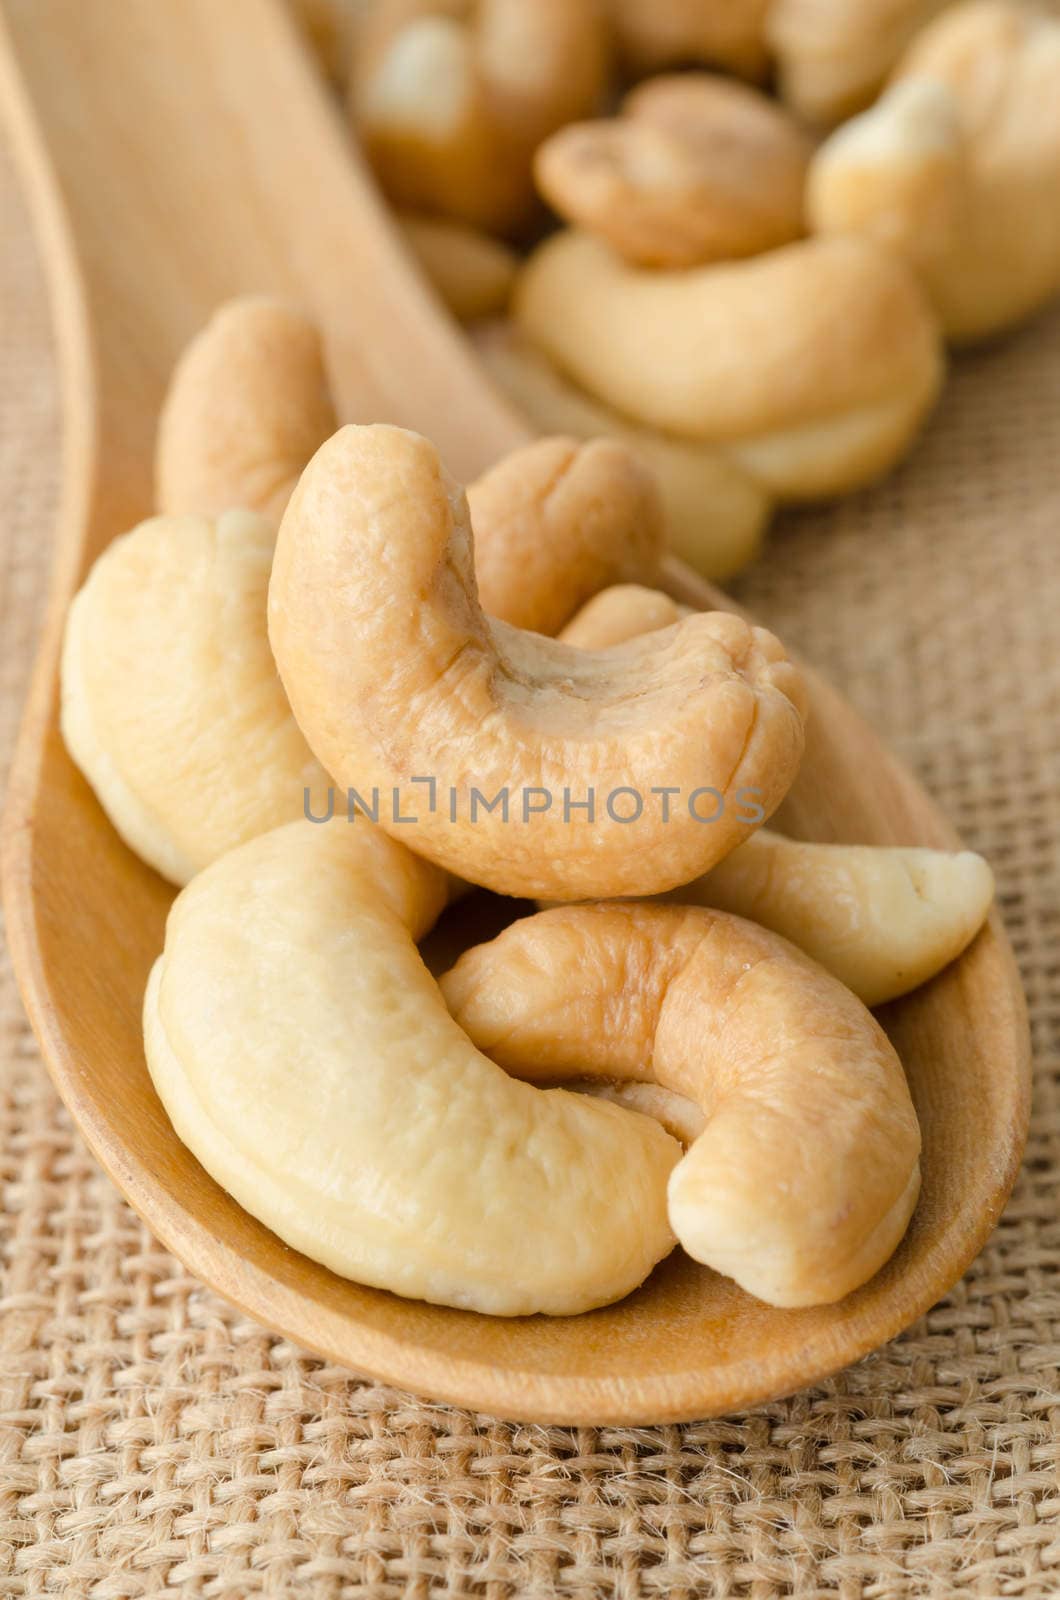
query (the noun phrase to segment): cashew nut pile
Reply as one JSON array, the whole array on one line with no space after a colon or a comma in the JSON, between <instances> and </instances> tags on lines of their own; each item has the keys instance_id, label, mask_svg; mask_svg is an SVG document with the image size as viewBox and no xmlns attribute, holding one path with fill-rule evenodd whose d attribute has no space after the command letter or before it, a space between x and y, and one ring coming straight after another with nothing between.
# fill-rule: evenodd
<instances>
[{"instance_id":1,"label":"cashew nut pile","mask_svg":"<svg viewBox=\"0 0 1060 1600\"><path fill-rule=\"evenodd\" d=\"M943 390L946 345L968 345L1019 324L1060 294L1060 19L1031 0L292 0L328 77L344 86L353 127L412 252L446 308L468 325L492 379L534 428L622 438L659 476L671 547L707 577L725 579L754 557L776 506L848 494L888 473L911 448Z\"/></svg>"},{"instance_id":2,"label":"cashew nut pile","mask_svg":"<svg viewBox=\"0 0 1060 1600\"><path fill-rule=\"evenodd\" d=\"M912 443L942 385L945 343L975 339L1026 316L1060 288L1058 25L1001 0L945 5L870 0L294 0L413 249L496 379L544 434L462 488L428 439L386 423L339 425L325 341L298 308L264 295L222 306L178 361L159 421L154 515L106 549L71 606L62 661L62 728L69 752L127 846L179 889L143 1004L146 1064L176 1132L216 1181L289 1245L360 1283L493 1316L574 1315L630 1294L675 1247L775 1307L834 1303L870 1279L898 1246L920 1194L920 1127L899 1058L869 1007L901 997L960 957L989 915L994 879L974 853L798 841L766 826L798 776L808 705L803 675L776 637L728 611L692 613L661 590L668 543L709 574L729 574L755 555L773 503L843 493L885 472ZM472 890L508 897L505 930L434 980L416 947L450 903ZM820 143L817 128L862 111Z\"/></svg>"}]
</instances>

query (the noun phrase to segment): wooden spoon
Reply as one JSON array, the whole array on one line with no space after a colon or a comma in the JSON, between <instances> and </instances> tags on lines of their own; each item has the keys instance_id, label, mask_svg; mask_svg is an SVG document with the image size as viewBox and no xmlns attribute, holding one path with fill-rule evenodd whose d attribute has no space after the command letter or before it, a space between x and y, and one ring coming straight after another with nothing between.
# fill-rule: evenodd
<instances>
[{"instance_id":1,"label":"wooden spoon","mask_svg":"<svg viewBox=\"0 0 1060 1600\"><path fill-rule=\"evenodd\" d=\"M1028 1117L1028 1039L1021 991L1010 949L995 918L962 959L927 987L889 1009L885 1019L908 1070L924 1130L924 1194L900 1251L872 1282L837 1306L789 1313L769 1309L678 1252L622 1304L571 1319L498 1320L412 1302L342 1280L284 1246L214 1184L174 1135L145 1070L139 1021L145 978L160 947L171 890L124 849L64 751L57 725L57 661L67 603L91 561L110 539L150 512L152 440L163 386L180 349L220 300L244 291L285 291L307 304L325 330L340 410L346 418L395 420L431 435L458 476L474 475L524 436L407 259L278 0L123 0L120 6L74 0L5 0L0 96L22 160L53 292L66 414L65 473L51 605L12 780L3 846L9 938L25 1002L55 1082L95 1154L154 1232L204 1281L268 1325L339 1363L433 1397L528 1421L644 1424L733 1411L822 1378L899 1332L951 1287L989 1235L1016 1175ZM831 688L816 681L809 755L783 823L806 838L954 846L955 835L928 799ZM677 596L703 606L726 602L676 563L668 581Z\"/></svg>"}]
</instances>

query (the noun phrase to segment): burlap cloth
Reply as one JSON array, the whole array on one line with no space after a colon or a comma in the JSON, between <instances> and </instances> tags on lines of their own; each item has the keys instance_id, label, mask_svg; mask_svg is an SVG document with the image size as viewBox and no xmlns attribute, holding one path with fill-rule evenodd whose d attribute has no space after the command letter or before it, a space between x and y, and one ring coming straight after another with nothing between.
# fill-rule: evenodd
<instances>
[{"instance_id":1,"label":"burlap cloth","mask_svg":"<svg viewBox=\"0 0 1060 1600\"><path fill-rule=\"evenodd\" d=\"M0 1596L129 1597L168 1592L230 1600L261 1594L338 1600L353 1596L620 1597L755 1596L1047 1596L1060 1594L1060 1388L1060 882L1060 314L998 347L963 359L915 459L883 488L826 512L791 517L773 536L765 563L737 586L740 598L833 676L903 752L973 844L991 857L1028 988L1038 1061L1034 1121L1025 1169L996 1236L954 1292L904 1337L822 1387L725 1421L634 1430L519 1427L410 1398L329 1367L244 1319L198 1285L146 1232L86 1152L47 1081L5 964L0 980L4 1234ZM47 310L25 221L6 168L0 172L0 749L6 764L34 643L55 506L59 432Z\"/></svg>"}]
</instances>

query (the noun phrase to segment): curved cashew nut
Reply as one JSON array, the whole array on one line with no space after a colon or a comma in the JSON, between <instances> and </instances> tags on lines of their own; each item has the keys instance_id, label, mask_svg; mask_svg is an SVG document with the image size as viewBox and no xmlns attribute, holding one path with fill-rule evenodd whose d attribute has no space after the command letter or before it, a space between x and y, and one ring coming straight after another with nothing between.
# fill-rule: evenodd
<instances>
[{"instance_id":1,"label":"curved cashew nut","mask_svg":"<svg viewBox=\"0 0 1060 1600\"><path fill-rule=\"evenodd\" d=\"M500 314L506 309L516 278L518 262L513 251L486 233L455 221L399 212L396 219L413 254L441 300L459 321L468 322Z\"/></svg>"},{"instance_id":2,"label":"curved cashew nut","mask_svg":"<svg viewBox=\"0 0 1060 1600\"><path fill-rule=\"evenodd\" d=\"M919 1192L920 1131L899 1059L872 1015L841 984L780 937L739 919L698 908L609 904L556 908L515 923L490 943L467 952L441 982L452 1015L477 1044L510 1072L539 1083L578 1074L656 1082L699 1103L707 1124L669 1178L669 1215L677 1238L694 1258L735 1279L745 1290L774 1305L796 1307L836 1301L870 1278L891 1255L907 1226Z\"/></svg>"},{"instance_id":3,"label":"curved cashew nut","mask_svg":"<svg viewBox=\"0 0 1060 1600\"><path fill-rule=\"evenodd\" d=\"M945 9L951 0L771 0L766 29L769 42L776 56L780 91L784 101L809 122L832 127L870 104L909 40L937 13Z\"/></svg>"},{"instance_id":4,"label":"curved cashew nut","mask_svg":"<svg viewBox=\"0 0 1060 1600\"><path fill-rule=\"evenodd\" d=\"M353 121L384 191L400 205L447 216L493 231L506 232L524 225L535 209L530 164L535 146L558 126L592 110L604 87L607 70L607 34L594 0L427 0L380 0L364 18L359 31L351 96Z\"/></svg>"},{"instance_id":5,"label":"curved cashew nut","mask_svg":"<svg viewBox=\"0 0 1060 1600\"><path fill-rule=\"evenodd\" d=\"M278 522L304 464L337 426L328 386L319 332L303 314L280 299L258 296L237 299L222 307L190 343L175 368L160 417L156 453L156 495L163 513L214 515L238 506L260 512Z\"/></svg>"},{"instance_id":6,"label":"curved cashew nut","mask_svg":"<svg viewBox=\"0 0 1060 1600\"><path fill-rule=\"evenodd\" d=\"M71 607L62 661L62 727L68 749L122 838L154 869L178 884L245 840L304 815L327 816L334 805L330 780L313 757L291 713L268 643L265 606L276 531L263 517L236 509L215 517L160 517L146 522L107 548ZM542 440L506 458L470 488L483 538L484 595L496 615L552 632L601 584L624 574L651 575L661 551L661 521L650 478L619 446L605 441L581 447L564 440Z\"/></svg>"},{"instance_id":7,"label":"curved cashew nut","mask_svg":"<svg viewBox=\"0 0 1060 1600\"><path fill-rule=\"evenodd\" d=\"M772 636L723 613L692 616L678 627L608 652L587 653L487 620L476 597L468 506L427 440L397 428L346 427L322 448L304 473L281 526L270 591L269 624L274 653L299 724L322 762L344 786L398 793L416 824L400 829L420 853L474 882L502 893L559 897L654 892L688 880L725 854L749 830L740 792L750 786L768 814L791 784L802 749L801 678ZM436 781L434 795L409 790L413 776ZM380 823L396 830L401 819L383 808ZM661 785L680 797L667 807Z\"/></svg>"},{"instance_id":8,"label":"curved cashew nut","mask_svg":"<svg viewBox=\"0 0 1060 1600\"><path fill-rule=\"evenodd\" d=\"M903 254L921 278L950 340L964 344L1002 331L1038 310L1060 290L1060 118L1055 111L1060 95L1060 22L1020 6L976 0L946 12L919 37L899 65L896 83L870 111L841 128L821 149L812 166L808 198L810 221L822 233L857 232L872 235Z\"/></svg>"},{"instance_id":9,"label":"curved cashew nut","mask_svg":"<svg viewBox=\"0 0 1060 1600\"><path fill-rule=\"evenodd\" d=\"M938 393L944 367L937 326L911 270L882 246L863 238L810 239L736 264L712 265L674 273L631 268L591 236L569 231L551 238L532 255L516 287L515 316L525 334L583 388L639 423L722 447L780 498L797 499L844 492L877 477L903 454Z\"/></svg>"},{"instance_id":10,"label":"curved cashew nut","mask_svg":"<svg viewBox=\"0 0 1060 1600\"><path fill-rule=\"evenodd\" d=\"M755 479L722 452L705 445L679 440L631 423L576 388L510 324L497 322L476 329L472 338L490 376L536 428L548 433L572 434L581 438L615 436L652 470L660 492L671 549L709 578L721 580L731 576L757 557L773 503Z\"/></svg>"},{"instance_id":11,"label":"curved cashew nut","mask_svg":"<svg viewBox=\"0 0 1060 1600\"><path fill-rule=\"evenodd\" d=\"M673 1245L665 1204L666 1181L681 1148L650 1119L577 1094L540 1091L514 1080L478 1052L450 1017L412 941L427 930L445 900L442 875L372 827L301 823L261 837L212 866L181 893L170 912L164 952L150 977L144 1013L146 1051L153 1082L179 1136L225 1190L288 1243L343 1275L401 1294L498 1315L574 1313L615 1300L635 1288Z\"/></svg>"},{"instance_id":12,"label":"curved cashew nut","mask_svg":"<svg viewBox=\"0 0 1060 1600\"><path fill-rule=\"evenodd\" d=\"M691 62L721 67L749 78L761 78L766 72L765 20L771 0L605 0L625 64L638 76Z\"/></svg>"},{"instance_id":13,"label":"curved cashew nut","mask_svg":"<svg viewBox=\"0 0 1060 1600\"><path fill-rule=\"evenodd\" d=\"M676 889L669 898L687 904L698 904L744 916L784 936L848 986L867 1005L879 1005L928 981L962 953L983 925L994 896L994 878L988 863L975 852L810 843L788 839L761 827L704 876ZM605 590L589 601L561 634L563 640L583 648L601 649L670 625L689 613L666 595L629 584Z\"/></svg>"},{"instance_id":14,"label":"curved cashew nut","mask_svg":"<svg viewBox=\"0 0 1060 1600\"><path fill-rule=\"evenodd\" d=\"M658 77L637 89L623 102L622 116L566 126L543 143L535 157L535 173L540 193L565 220L596 234L633 265L678 268L751 255L793 241L803 233L803 192L812 143L794 119L765 95L732 80L701 73Z\"/></svg>"},{"instance_id":15,"label":"curved cashew nut","mask_svg":"<svg viewBox=\"0 0 1060 1600\"><path fill-rule=\"evenodd\" d=\"M62 660L62 731L69 751L124 841L158 872L175 883L185 883L211 861L256 835L302 816L307 789L316 815L324 815L329 779L314 759L290 711L268 643L264 616L275 535L273 525L251 512L229 511L216 518L159 516L108 545L71 606Z\"/></svg>"},{"instance_id":16,"label":"curved cashew nut","mask_svg":"<svg viewBox=\"0 0 1060 1600\"><path fill-rule=\"evenodd\" d=\"M657 572L665 543L662 507L653 476L622 443L601 438L584 444L565 438L547 438L513 452L468 488L467 499L473 526L482 533L475 546L475 572L480 602L489 615L515 627L553 635L589 597L615 580L649 577Z\"/></svg>"}]
</instances>

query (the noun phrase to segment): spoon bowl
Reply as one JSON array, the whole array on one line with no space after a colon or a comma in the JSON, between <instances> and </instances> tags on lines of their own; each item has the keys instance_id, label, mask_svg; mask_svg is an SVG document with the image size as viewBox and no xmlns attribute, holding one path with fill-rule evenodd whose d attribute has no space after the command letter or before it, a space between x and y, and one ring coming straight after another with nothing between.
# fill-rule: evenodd
<instances>
[{"instance_id":1,"label":"spoon bowl","mask_svg":"<svg viewBox=\"0 0 1060 1600\"><path fill-rule=\"evenodd\" d=\"M287 1247L221 1191L176 1137L154 1092L142 1054L140 1003L173 892L123 846L64 750L58 727L58 661L66 609L89 565L108 541L151 512L153 435L164 386L179 351L222 299L250 291L284 292L304 304L321 325L342 419L395 421L431 436L458 478L474 476L526 436L408 259L279 0L124 0L119 27L112 9L78 0L1 0L0 97L33 205L54 304L65 411L63 494L50 605L11 782L3 839L5 906L11 950L27 1009L55 1083L97 1157L157 1236L201 1279L256 1318L331 1360L431 1397L530 1422L636 1425L723 1414L793 1390L835 1371L905 1328L953 1285L991 1232L1016 1175L1028 1123L1029 1048L1022 994L1012 955L996 915L961 959L930 984L887 1009L882 1017L905 1063L924 1132L923 1193L906 1239L878 1276L838 1305L802 1311L775 1311L676 1251L632 1297L576 1319L496 1319L409 1301L343 1280ZM805 838L954 847L958 840L933 804L834 690L812 674L812 722L804 768L779 821ZM702 608L730 603L674 561L666 579L673 595ZM476 936L471 922L446 931L457 946Z\"/></svg>"}]
</instances>

